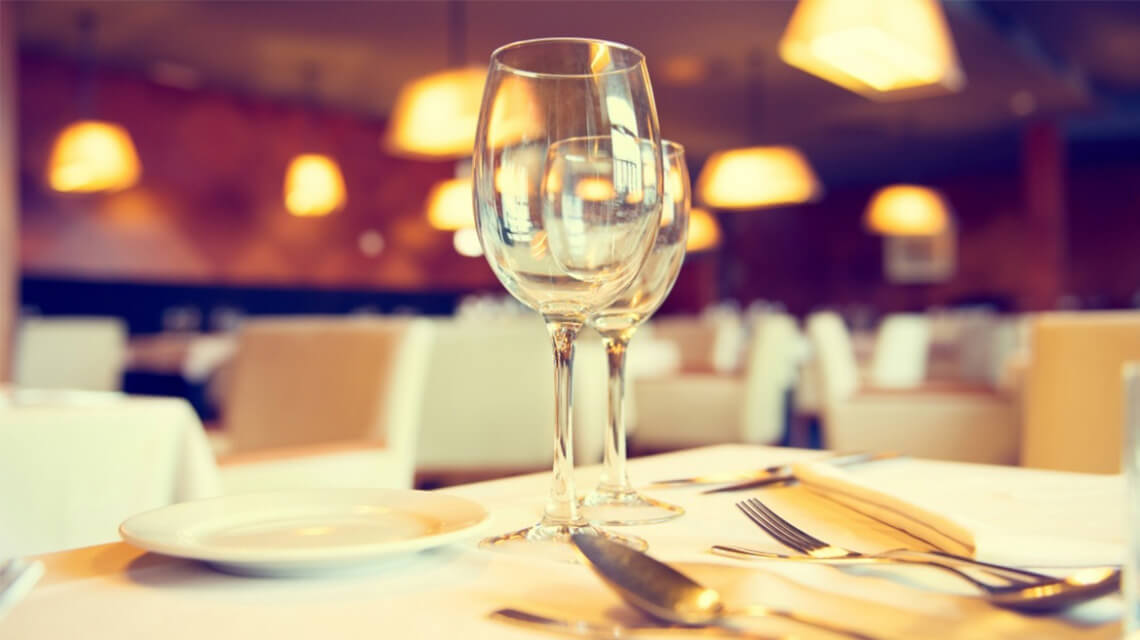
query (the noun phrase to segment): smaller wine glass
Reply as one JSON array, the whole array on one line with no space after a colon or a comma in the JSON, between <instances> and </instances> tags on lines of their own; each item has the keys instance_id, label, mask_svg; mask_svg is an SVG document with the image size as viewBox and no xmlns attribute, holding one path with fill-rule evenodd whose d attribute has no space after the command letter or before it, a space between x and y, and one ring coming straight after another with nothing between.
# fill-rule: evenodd
<instances>
[{"instance_id":1,"label":"smaller wine glass","mask_svg":"<svg viewBox=\"0 0 1140 640\"><path fill-rule=\"evenodd\" d=\"M625 365L629 343L637 328L660 307L675 283L685 255L690 201L690 185L682 145L662 139L664 176L662 217L655 242L648 258L634 281L615 303L591 315L589 323L602 337L608 364L608 423L606 428L603 472L597 488L583 499L583 515L592 522L608 525L627 525L663 522L684 514L682 508L643 495L632 487L626 468L626 428L624 419Z\"/></svg>"}]
</instances>

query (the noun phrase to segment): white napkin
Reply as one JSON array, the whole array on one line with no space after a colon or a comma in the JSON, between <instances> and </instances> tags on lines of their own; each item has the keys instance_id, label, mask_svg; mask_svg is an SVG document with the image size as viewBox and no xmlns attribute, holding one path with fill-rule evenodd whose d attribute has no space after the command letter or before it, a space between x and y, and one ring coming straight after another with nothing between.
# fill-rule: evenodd
<instances>
[{"instance_id":1,"label":"white napkin","mask_svg":"<svg viewBox=\"0 0 1140 640\"><path fill-rule=\"evenodd\" d=\"M2 619L9 609L30 592L43 574L44 568L42 562L17 559L10 560L0 560L0 619Z\"/></svg>"},{"instance_id":2,"label":"white napkin","mask_svg":"<svg viewBox=\"0 0 1140 640\"><path fill-rule=\"evenodd\" d=\"M890 476L860 477L829 464L816 462L793 465L793 474L809 489L878 521L889 525L944 551L985 561L1028 567L1055 567L1112 564L1121 564L1125 556L1125 545L1111 534L1100 540L1078 539L1053 534L1047 525L1053 516L1064 519L1070 512L1065 502L1080 498L1055 492L1054 504L1040 505L1047 512L1028 525L1018 522L979 522L968 517L951 513L947 507L932 504L929 496L897 482L888 482Z\"/></svg>"}]
</instances>

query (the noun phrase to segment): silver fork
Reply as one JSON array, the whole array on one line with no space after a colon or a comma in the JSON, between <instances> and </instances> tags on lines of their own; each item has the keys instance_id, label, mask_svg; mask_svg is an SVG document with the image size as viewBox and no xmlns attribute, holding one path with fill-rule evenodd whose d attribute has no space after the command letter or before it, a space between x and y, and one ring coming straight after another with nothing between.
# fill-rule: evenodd
<instances>
[{"instance_id":1,"label":"silver fork","mask_svg":"<svg viewBox=\"0 0 1140 640\"><path fill-rule=\"evenodd\" d=\"M735 504L747 517L779 542L805 555L791 556L769 553L732 545L717 545L712 548L714 553L727 556L828 562L847 564L898 563L932 566L953 573L987 593L995 593L1012 586L1023 587L1047 581L1055 581L1055 577L1030 571L988 563L939 551L924 552L900 548L872 554L865 554L827 543L806 533L777 514L757 499L753 498ZM1003 580L1006 584L999 586L986 583L965 572L962 567L973 568Z\"/></svg>"}]
</instances>

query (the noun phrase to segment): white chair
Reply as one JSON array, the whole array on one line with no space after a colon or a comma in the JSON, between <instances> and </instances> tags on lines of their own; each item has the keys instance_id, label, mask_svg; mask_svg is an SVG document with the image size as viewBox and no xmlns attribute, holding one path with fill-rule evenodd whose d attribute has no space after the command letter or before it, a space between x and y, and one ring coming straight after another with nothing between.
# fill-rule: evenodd
<instances>
[{"instance_id":1,"label":"white chair","mask_svg":"<svg viewBox=\"0 0 1140 640\"><path fill-rule=\"evenodd\" d=\"M880 326L876 337L870 370L871 383L876 387L889 388L912 388L921 385L926 377L930 340L930 327L927 318L919 314L891 314L884 318Z\"/></svg>"},{"instance_id":2,"label":"white chair","mask_svg":"<svg viewBox=\"0 0 1140 640\"><path fill-rule=\"evenodd\" d=\"M553 458L554 391L554 370L551 340L540 318L527 316L497 318L494 322L472 319L450 319L435 321L436 336L430 358L421 409L422 419L417 448L417 468L422 475L440 474L458 478L475 478L549 468ZM576 463L591 463L600 459L605 415L605 361L598 341L583 332L576 349L572 415Z\"/></svg>"},{"instance_id":3,"label":"white chair","mask_svg":"<svg viewBox=\"0 0 1140 640\"><path fill-rule=\"evenodd\" d=\"M647 325L656 339L671 341L676 345L680 354L682 370L692 372L706 372L715 371L714 357L717 341L717 325L695 316L671 316L653 320Z\"/></svg>"},{"instance_id":4,"label":"white chair","mask_svg":"<svg viewBox=\"0 0 1140 640\"><path fill-rule=\"evenodd\" d=\"M427 320L340 318L300 318L251 321L241 329L224 419L225 431L233 455L222 458L223 481L227 492L290 488L358 486L408 488L413 484L416 436L432 334Z\"/></svg>"},{"instance_id":5,"label":"white chair","mask_svg":"<svg viewBox=\"0 0 1140 640\"><path fill-rule=\"evenodd\" d=\"M823 440L826 448L838 450L890 450L921 457L1010 465L1018 460L1019 420L1016 401L1004 395L985 388L924 388L878 391L862 388L846 328L836 313L824 312L808 316L807 331L816 352L821 385Z\"/></svg>"},{"instance_id":6,"label":"white chair","mask_svg":"<svg viewBox=\"0 0 1140 640\"><path fill-rule=\"evenodd\" d=\"M1095 473L1117 473L1120 469L1124 404L1121 380L1123 363L1140 359L1140 312L1075 312L1041 314L1033 319L1030 356L1025 387L1025 424L1022 440L1021 462L1025 466Z\"/></svg>"},{"instance_id":7,"label":"white chair","mask_svg":"<svg viewBox=\"0 0 1140 640\"><path fill-rule=\"evenodd\" d=\"M794 381L795 363L798 352L797 333L794 320L786 314L767 313L759 322L749 345L744 376L689 373L663 377L638 379L632 384L639 418L633 440L638 450L659 451L722 443L742 443L771 444L779 441L784 434L788 392Z\"/></svg>"},{"instance_id":8,"label":"white chair","mask_svg":"<svg viewBox=\"0 0 1140 640\"><path fill-rule=\"evenodd\" d=\"M18 330L14 379L17 385L30 388L112 391L121 389L127 349L127 329L122 319L108 317L30 317L22 320Z\"/></svg>"},{"instance_id":9,"label":"white chair","mask_svg":"<svg viewBox=\"0 0 1140 640\"><path fill-rule=\"evenodd\" d=\"M186 401L170 398L139 398L113 394L50 392L27 393L16 391L6 394L0 391L0 557L27 555L118 541L117 526L130 515L182 501L213 496L219 493L218 472L198 418Z\"/></svg>"}]
</instances>

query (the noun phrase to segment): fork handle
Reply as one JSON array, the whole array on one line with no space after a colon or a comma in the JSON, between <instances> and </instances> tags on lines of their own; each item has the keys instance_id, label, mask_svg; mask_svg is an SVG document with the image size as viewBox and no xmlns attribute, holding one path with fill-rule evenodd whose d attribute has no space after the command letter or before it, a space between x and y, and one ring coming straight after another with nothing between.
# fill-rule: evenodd
<instances>
[{"instance_id":1,"label":"fork handle","mask_svg":"<svg viewBox=\"0 0 1140 640\"><path fill-rule=\"evenodd\" d=\"M952 564L959 568L964 567L977 569L987 574L996 576L1003 579L1012 584L1028 585L1057 579L1053 576L1017 568L990 563L941 551L921 551L905 549L893 549L879 555L894 557L901 560L910 559L925 562L932 562L940 564Z\"/></svg>"}]
</instances>

